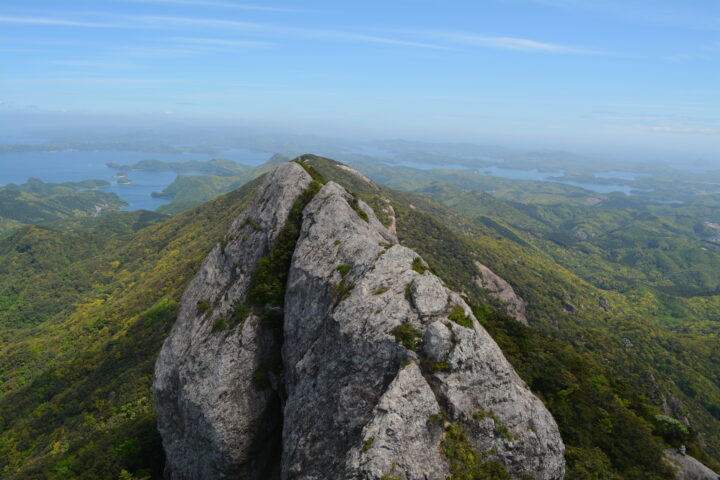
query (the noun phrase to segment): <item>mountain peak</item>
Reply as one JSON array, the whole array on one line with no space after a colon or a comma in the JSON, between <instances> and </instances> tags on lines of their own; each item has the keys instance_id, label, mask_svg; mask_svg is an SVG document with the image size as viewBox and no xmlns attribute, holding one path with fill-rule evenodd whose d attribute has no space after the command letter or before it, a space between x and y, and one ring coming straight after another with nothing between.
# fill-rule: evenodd
<instances>
[{"instance_id":1,"label":"mountain peak","mask_svg":"<svg viewBox=\"0 0 720 480\"><path fill-rule=\"evenodd\" d=\"M224 243L214 248L183 296L179 317L157 360L154 385L159 426L167 456L167 477L174 479L239 477L296 479L327 478L361 478L444 479L466 471L502 470L515 476L528 475L540 479L561 478L564 471L563 444L553 417L520 379L461 296L445 287L416 252L398 244L397 237L381 224L369 206L334 182L325 182L301 160L280 165L266 176L250 205L233 224Z\"/></svg>"}]
</instances>

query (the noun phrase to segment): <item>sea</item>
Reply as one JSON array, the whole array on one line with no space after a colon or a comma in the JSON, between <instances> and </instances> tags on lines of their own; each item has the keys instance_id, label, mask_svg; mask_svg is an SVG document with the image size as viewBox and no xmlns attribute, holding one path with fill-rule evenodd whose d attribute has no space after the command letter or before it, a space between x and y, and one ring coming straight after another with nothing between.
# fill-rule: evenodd
<instances>
[{"instance_id":1,"label":"sea","mask_svg":"<svg viewBox=\"0 0 720 480\"><path fill-rule=\"evenodd\" d=\"M151 197L152 193L161 191L176 179L178 173L169 171L154 172L138 171L129 172L130 184L118 184L115 170L107 167L106 163L132 164L142 160L153 159L169 162L181 162L193 160L205 161L217 158L232 160L244 165L255 166L262 164L271 157L273 153L237 148L214 154L190 153L165 154L128 151L76 151L32 152L0 154L0 186L12 183L21 184L33 177L43 181L55 183L93 179L107 180L112 186L102 190L115 193L128 203L123 210L153 210L170 201L168 199ZM195 173L182 173L190 176Z\"/></svg>"}]
</instances>

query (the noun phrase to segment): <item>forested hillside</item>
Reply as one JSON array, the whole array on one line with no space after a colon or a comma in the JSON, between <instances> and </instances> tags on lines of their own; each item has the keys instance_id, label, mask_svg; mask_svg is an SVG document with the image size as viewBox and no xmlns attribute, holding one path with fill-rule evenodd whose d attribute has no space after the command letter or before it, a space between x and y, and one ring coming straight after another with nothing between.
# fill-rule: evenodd
<instances>
[{"instance_id":1,"label":"forested hillside","mask_svg":"<svg viewBox=\"0 0 720 480\"><path fill-rule=\"evenodd\" d=\"M97 215L104 211L116 210L127 204L115 194L104 192L98 189L111 186L108 182L103 180L88 180L80 182L50 183L45 183L38 179L32 178L22 185L11 184L0 187L0 235L23 225L45 223L67 218Z\"/></svg>"},{"instance_id":2,"label":"forested hillside","mask_svg":"<svg viewBox=\"0 0 720 480\"><path fill-rule=\"evenodd\" d=\"M600 269L580 270L573 262L585 253L551 236L587 214L581 205L548 206L534 211L517 202L417 179L413 185L433 197L386 188L331 160L305 155L304 160L327 179L337 181L371 205L384 225L394 226L402 243L417 250L428 261L430 268L454 289L464 293L475 312L527 384L543 400L556 419L567 448L568 478L671 478L672 473L662 461L662 449L686 444L690 453L716 469L720 460L720 365L717 321L720 304L716 295L694 297L662 289L687 283L687 276L652 282L653 268L646 262L625 265L635 280L616 285L603 284L603 273L616 269L609 252L615 244L588 244ZM180 296L210 248L222 240L230 224L251 198L256 181L174 217L121 212L111 216L69 221L49 227L23 227L0 241L0 468L3 478L160 478L163 464L150 389L154 360L175 318ZM477 284L480 274L475 262L481 262L506 279L528 303L529 328L506 315L504 306ZM642 233L629 236L636 240L655 230L684 238L685 219L668 222L617 212L587 223L584 232L608 223L637 219ZM666 249L680 272L683 244L672 241ZM714 271L692 287L712 287ZM702 242L702 231L686 242Z\"/></svg>"}]
</instances>

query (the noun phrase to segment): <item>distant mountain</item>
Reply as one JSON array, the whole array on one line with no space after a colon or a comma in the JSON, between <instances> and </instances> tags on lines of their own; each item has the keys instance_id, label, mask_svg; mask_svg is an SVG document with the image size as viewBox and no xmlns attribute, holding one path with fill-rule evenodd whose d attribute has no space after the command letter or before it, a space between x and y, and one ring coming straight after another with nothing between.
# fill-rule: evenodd
<instances>
[{"instance_id":1,"label":"distant mountain","mask_svg":"<svg viewBox=\"0 0 720 480\"><path fill-rule=\"evenodd\" d=\"M10 184L0 187L0 235L23 225L45 223L67 218L86 216L96 216L106 211L117 210L127 204L114 193L102 192L99 188L109 187L110 183L103 180L88 180L80 182L50 183L45 183L38 179L32 178L23 184Z\"/></svg>"},{"instance_id":2,"label":"distant mountain","mask_svg":"<svg viewBox=\"0 0 720 480\"><path fill-rule=\"evenodd\" d=\"M197 172L224 176L237 175L247 171L251 168L231 160L221 159L214 159L207 161L168 162L164 161L151 159L152 160L144 160L131 164L106 163L107 167L120 172L135 171L163 171L186 172Z\"/></svg>"},{"instance_id":3,"label":"distant mountain","mask_svg":"<svg viewBox=\"0 0 720 480\"><path fill-rule=\"evenodd\" d=\"M256 167L244 167L233 174L216 174L196 176L180 175L161 192L153 193L153 196L172 199L170 203L160 206L156 211L166 214L176 214L197 206L214 198L221 194L226 193L239 187L265 173L280 163L288 161L288 157L276 154L265 163Z\"/></svg>"}]
</instances>

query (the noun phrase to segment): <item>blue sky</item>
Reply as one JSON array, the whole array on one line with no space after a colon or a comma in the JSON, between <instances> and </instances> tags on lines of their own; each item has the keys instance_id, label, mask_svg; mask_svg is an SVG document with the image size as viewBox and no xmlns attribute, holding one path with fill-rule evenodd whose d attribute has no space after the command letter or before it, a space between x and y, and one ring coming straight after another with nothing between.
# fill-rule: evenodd
<instances>
[{"instance_id":1,"label":"blue sky","mask_svg":"<svg viewBox=\"0 0 720 480\"><path fill-rule=\"evenodd\" d=\"M521 0L491 1L327 1L242 3L229 0L3 0L0 4L0 111L3 119L33 115L54 119L139 119L143 121L225 123L330 135L462 141L574 149L613 148L706 157L720 154L720 0L635 1Z\"/></svg>"}]
</instances>

